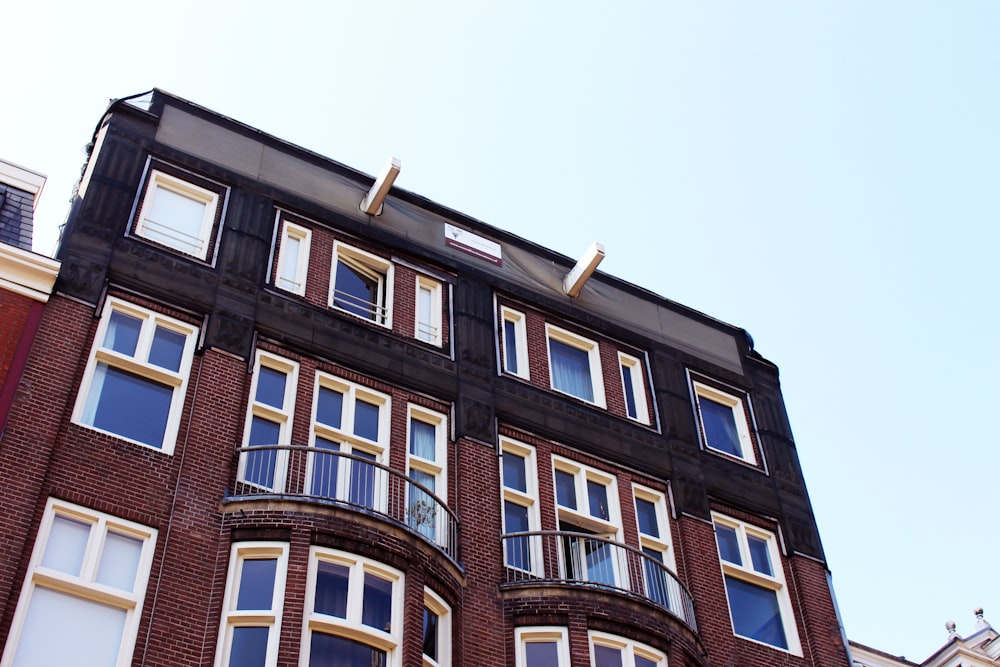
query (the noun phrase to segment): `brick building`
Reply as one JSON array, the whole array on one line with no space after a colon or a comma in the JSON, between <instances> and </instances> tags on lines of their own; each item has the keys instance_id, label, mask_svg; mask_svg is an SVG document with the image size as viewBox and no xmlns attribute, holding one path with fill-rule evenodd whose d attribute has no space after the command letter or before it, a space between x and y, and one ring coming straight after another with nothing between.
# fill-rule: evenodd
<instances>
[{"instance_id":1,"label":"brick building","mask_svg":"<svg viewBox=\"0 0 1000 667\"><path fill-rule=\"evenodd\" d=\"M22 372L42 316L43 305L49 297L58 271L58 262L32 252L34 210L46 180L44 176L4 160L0 160L0 432L2 432L11 406L16 398Z\"/></svg>"},{"instance_id":2,"label":"brick building","mask_svg":"<svg viewBox=\"0 0 1000 667\"><path fill-rule=\"evenodd\" d=\"M390 185L399 165L391 162L378 180L161 91L113 103L99 123L59 251L62 266L23 374L32 391L14 405L1 445L5 528L0 537L0 636L7 637L2 665L62 664L85 655L87 665L596 666L806 665L844 667L849 665L818 534L781 397L776 367L756 353L747 333L593 269L602 250L575 265L573 260Z\"/></svg>"}]
</instances>

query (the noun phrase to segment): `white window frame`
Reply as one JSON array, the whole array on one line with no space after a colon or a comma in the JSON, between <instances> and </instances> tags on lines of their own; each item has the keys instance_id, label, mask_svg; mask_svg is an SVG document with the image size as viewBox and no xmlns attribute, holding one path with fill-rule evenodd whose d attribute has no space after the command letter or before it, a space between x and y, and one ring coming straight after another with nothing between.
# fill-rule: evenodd
<instances>
[{"instance_id":1,"label":"white window frame","mask_svg":"<svg viewBox=\"0 0 1000 667\"><path fill-rule=\"evenodd\" d=\"M663 652L641 643L619 636L591 630L588 634L588 640L591 665L596 664L595 647L598 645L621 650L623 667L635 667L635 656L640 657L655 663L657 667L667 667L667 656Z\"/></svg>"},{"instance_id":2,"label":"white window frame","mask_svg":"<svg viewBox=\"0 0 1000 667\"><path fill-rule=\"evenodd\" d=\"M442 300L443 288L440 282L419 274L416 278L416 286L414 320L414 337L426 343L440 347L443 341L442 312ZM421 322L421 299L424 292L428 293L430 322Z\"/></svg>"},{"instance_id":3,"label":"white window frame","mask_svg":"<svg viewBox=\"0 0 1000 667\"><path fill-rule=\"evenodd\" d=\"M530 379L525 314L502 305L501 310L501 330L500 334L503 371L526 380ZM518 368L516 372L510 368L508 350L508 346L511 342L515 354ZM514 340L508 342L506 325L507 321L511 323L514 329Z\"/></svg>"},{"instance_id":4,"label":"white window frame","mask_svg":"<svg viewBox=\"0 0 1000 667\"><path fill-rule=\"evenodd\" d=\"M280 289L299 295L305 295L311 244L311 230L288 220L283 220L281 238L275 275L274 284ZM290 238L298 241L297 253L292 254L288 250ZM289 265L294 259L294 276L287 276Z\"/></svg>"},{"instance_id":5,"label":"white window frame","mask_svg":"<svg viewBox=\"0 0 1000 667\"><path fill-rule=\"evenodd\" d=\"M310 451L307 464L306 478L307 492L312 493L313 469L316 463L315 456L323 451L315 446L317 437L338 443L341 453L352 454L357 450L375 456L374 462L383 465L389 465L391 421L391 396L328 373L317 371L314 383L311 418ZM318 402L321 388L329 389L342 394L343 398L340 429L317 421ZM355 407L358 400L379 406L379 420L376 441L354 434ZM387 478L380 468L374 470L373 509L385 512L387 504ZM336 499L348 499L350 492L351 467L353 460L342 458L338 467L338 478L336 482Z\"/></svg>"},{"instance_id":6,"label":"white window frame","mask_svg":"<svg viewBox=\"0 0 1000 667\"><path fill-rule=\"evenodd\" d=\"M558 659L557 665L547 665L543 667L571 667L567 628L558 626L536 626L532 627L515 627L515 644L516 648L515 667L541 667L536 665L529 665L526 656L526 644L533 643L556 643Z\"/></svg>"},{"instance_id":7,"label":"white window frame","mask_svg":"<svg viewBox=\"0 0 1000 667\"><path fill-rule=\"evenodd\" d=\"M447 474L447 417L443 414L411 403L408 405L407 416L406 455L407 475L412 476L410 471L417 470L433 476L435 483L434 495L446 501L448 497ZM434 461L414 455L410 450L412 421L418 421L434 427ZM435 506L434 510L432 539L439 544L448 545L448 515L442 508ZM408 515L412 509L409 496L406 504ZM420 528L410 525L419 531Z\"/></svg>"},{"instance_id":8,"label":"white window frame","mask_svg":"<svg viewBox=\"0 0 1000 667\"><path fill-rule=\"evenodd\" d=\"M802 655L794 614L788 589L784 576L784 566L776 535L771 532L753 525L716 512L711 512L713 526L722 526L735 530L742 564L733 563L724 559L719 550L719 560L725 585L726 577L738 579L755 586L775 592L780 613L785 636L788 645L787 649L741 635L736 632L734 619L730 608L730 618L734 636L781 651L786 651L795 655ZM773 575L768 575L754 569L748 541L748 535L766 542L768 554Z\"/></svg>"},{"instance_id":9,"label":"white window frame","mask_svg":"<svg viewBox=\"0 0 1000 667\"><path fill-rule=\"evenodd\" d=\"M422 653L422 661L423 667L450 667L452 663L452 647L451 608L444 600L430 589L424 588L424 607L438 616L438 654L437 661Z\"/></svg>"},{"instance_id":10,"label":"white window frame","mask_svg":"<svg viewBox=\"0 0 1000 667\"><path fill-rule=\"evenodd\" d=\"M655 550L664 555L663 562L672 572L676 573L676 566L672 542L671 528L665 494L661 492L633 482L632 486L634 499L647 501L654 505L660 537L658 537L643 533L640 527L638 517L638 511L636 511L636 527L640 540L640 547Z\"/></svg>"},{"instance_id":11,"label":"white window frame","mask_svg":"<svg viewBox=\"0 0 1000 667\"><path fill-rule=\"evenodd\" d=\"M639 539L640 550L657 552L660 556L660 562L672 573L676 575L676 566L666 497L664 493L633 482L632 486L637 532ZM678 582L673 578L665 577L661 584L655 585L651 580L644 564L641 573L646 594L654 603L666 603L669 609L679 616L683 615L682 593ZM659 536L643 532L639 519L638 504L640 500L653 505ZM657 599L665 595L665 600ZM659 577L659 573L653 576Z\"/></svg>"},{"instance_id":12,"label":"white window frame","mask_svg":"<svg viewBox=\"0 0 1000 667\"><path fill-rule=\"evenodd\" d=\"M563 530L562 522L566 521L592 533L594 537L606 539L616 543L621 541L621 517L616 476L608 473L553 454L552 459L553 497L559 530ZM586 541L590 536L572 538L572 548L575 558L572 563L566 562L567 554L560 548L561 568L564 577L592 583L622 586L627 580L626 564L621 561L622 551L613 544L607 545L612 581L602 580L601 575L608 572L591 571L584 553L590 547ZM594 482L604 487L608 502L609 519L605 520L592 513L588 490L588 482ZM577 505L576 509L559 504L556 476L557 471L572 475Z\"/></svg>"},{"instance_id":13,"label":"white window frame","mask_svg":"<svg viewBox=\"0 0 1000 667\"><path fill-rule=\"evenodd\" d=\"M744 398L721 390L693 379L692 384L697 413L697 423L701 440L705 448L709 450L731 458L736 458L752 465L757 465L757 460L749 427L749 416ZM702 413L701 402L702 398L727 407L732 410L742 456L736 456L714 447L709 443Z\"/></svg>"},{"instance_id":14,"label":"white window frame","mask_svg":"<svg viewBox=\"0 0 1000 667\"><path fill-rule=\"evenodd\" d=\"M333 250L330 284L329 306L337 310L390 329L392 328L392 314L394 267L391 261L336 240ZM362 316L336 305L337 292L336 287L336 277L338 264L342 261L358 271L376 278L380 284L379 293L379 301L371 305L373 309L371 317Z\"/></svg>"},{"instance_id":15,"label":"white window frame","mask_svg":"<svg viewBox=\"0 0 1000 667\"><path fill-rule=\"evenodd\" d=\"M109 296L105 302L73 413L72 422L166 454L173 454L184 405L189 376L199 331L198 327L133 304L118 298ZM98 390L95 381L95 375L99 364L138 375L149 381L172 388L172 396L161 447L157 447L93 425L94 415L88 413L96 409L97 395L91 397L91 392ZM104 347L104 343L113 311L142 320L139 337L134 355L129 356ZM178 371L173 371L151 364L147 361L157 327L185 336L185 340Z\"/></svg>"},{"instance_id":16,"label":"white window frame","mask_svg":"<svg viewBox=\"0 0 1000 667\"><path fill-rule=\"evenodd\" d=\"M555 391L602 408L606 407L603 373L598 342L583 337L551 324L546 324L546 350L548 358L550 382L550 387ZM551 349L551 340L554 340L587 353L593 393L595 397L593 401L562 390L555 386Z\"/></svg>"},{"instance_id":17,"label":"white window frame","mask_svg":"<svg viewBox=\"0 0 1000 667\"><path fill-rule=\"evenodd\" d=\"M231 551L216 658L215 667L227 667L230 663L230 656L234 631L238 627L268 627L265 667L274 667L277 663L279 642L284 602L284 596L288 559L288 543L278 542L247 542L233 543ZM272 593L272 604L270 610L236 610L242 578L242 567L246 560L276 559L275 581Z\"/></svg>"},{"instance_id":18,"label":"white window frame","mask_svg":"<svg viewBox=\"0 0 1000 667\"><path fill-rule=\"evenodd\" d=\"M630 419L648 425L650 421L649 410L647 402L644 365L640 359L622 352L618 353L620 375L622 383L623 395L626 416ZM631 381L631 388L635 404L636 415L629 415L625 374L624 369L628 367Z\"/></svg>"},{"instance_id":19,"label":"white window frame","mask_svg":"<svg viewBox=\"0 0 1000 667\"><path fill-rule=\"evenodd\" d=\"M126 614L116 667L124 667L131 665L158 533L156 529L51 497L47 501L2 659L0 665L10 667L15 658L34 593L40 588L65 594L102 605L125 610ZM47 567L42 564L54 520L58 516L87 524L91 527L84 554L80 574L75 576ZM126 591L96 581L108 531L143 541L132 590ZM54 627L53 641L59 641Z\"/></svg>"},{"instance_id":20,"label":"white window frame","mask_svg":"<svg viewBox=\"0 0 1000 667\"><path fill-rule=\"evenodd\" d=\"M176 251L205 260L211 243L211 236L215 221L219 203L219 194L154 168L150 173L145 189L143 200L134 228L135 234ZM177 237L178 230L172 229L161 221L153 221L149 219L157 192L161 189L205 205L205 209L197 237L192 237L195 241L188 241ZM156 227L164 227L167 231L175 234L173 239L168 232L159 231Z\"/></svg>"},{"instance_id":21,"label":"white window frame","mask_svg":"<svg viewBox=\"0 0 1000 667\"><path fill-rule=\"evenodd\" d=\"M256 354L244 428L243 442L248 443L254 416L279 425L279 439L276 445L289 445L291 441L292 420L294 413L298 382L299 363L262 350L258 350ZM289 450L261 450L275 452L274 476L272 485L261 485L246 479L247 467L250 457L246 451L241 454L238 466L237 479L244 483L253 485L258 488L279 492L284 491L289 457ZM257 400L258 383L262 366L286 375L282 406L272 406Z\"/></svg>"},{"instance_id":22,"label":"white window frame","mask_svg":"<svg viewBox=\"0 0 1000 667\"><path fill-rule=\"evenodd\" d=\"M536 451L534 447L501 435L500 442L502 455L509 453L524 459L525 467L525 492L505 485L503 478L503 459L500 460L500 470L502 495L501 512L502 529L505 536L509 532L506 526L505 507L507 502L526 508L529 532L540 532L540 517ZM529 546L530 569L523 570L540 577L544 567L541 541L535 536L528 538ZM507 553L508 541L504 540L504 566L513 569L522 569L510 564Z\"/></svg>"},{"instance_id":23,"label":"white window frame","mask_svg":"<svg viewBox=\"0 0 1000 667\"><path fill-rule=\"evenodd\" d=\"M404 618L404 574L400 571L373 560L347 552L316 546L310 547L303 629L299 667L309 667L311 638L313 632L320 632L359 642L379 649L387 653L386 667L402 667L402 645ZM321 560L347 567L349 571L347 606L347 619L315 612L315 593L317 578L318 564ZM362 625L364 575L368 572L392 582L390 626L389 632Z\"/></svg>"},{"instance_id":24,"label":"white window frame","mask_svg":"<svg viewBox=\"0 0 1000 667\"><path fill-rule=\"evenodd\" d=\"M577 524L601 537L617 540L620 534L621 518L616 475L553 454L552 461L553 491L557 520L565 520ZM575 509L560 505L555 480L556 471L570 474L574 480L575 493L578 507ZM594 482L605 487L608 500L608 510L609 518L605 520L591 512L587 482Z\"/></svg>"}]
</instances>

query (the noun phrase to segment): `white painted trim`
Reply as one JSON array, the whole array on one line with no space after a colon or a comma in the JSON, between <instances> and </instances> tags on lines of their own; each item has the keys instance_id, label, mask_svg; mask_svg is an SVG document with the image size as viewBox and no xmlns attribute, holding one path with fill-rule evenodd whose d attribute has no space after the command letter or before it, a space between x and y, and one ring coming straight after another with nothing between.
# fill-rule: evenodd
<instances>
[{"instance_id":1,"label":"white painted trim","mask_svg":"<svg viewBox=\"0 0 1000 667\"><path fill-rule=\"evenodd\" d=\"M47 178L46 176L2 159L0 159L0 181L12 187L33 194L33 209L36 207Z\"/></svg>"},{"instance_id":2,"label":"white painted trim","mask_svg":"<svg viewBox=\"0 0 1000 667\"><path fill-rule=\"evenodd\" d=\"M8 244L0 243L0 288L19 294L40 302L45 303L51 294L61 265L59 261Z\"/></svg>"}]
</instances>

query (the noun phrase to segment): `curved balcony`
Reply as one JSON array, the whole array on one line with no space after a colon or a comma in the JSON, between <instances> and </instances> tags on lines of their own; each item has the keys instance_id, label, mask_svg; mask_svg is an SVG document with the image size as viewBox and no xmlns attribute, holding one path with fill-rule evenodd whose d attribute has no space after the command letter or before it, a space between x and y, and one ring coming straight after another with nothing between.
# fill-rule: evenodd
<instances>
[{"instance_id":1,"label":"curved balcony","mask_svg":"<svg viewBox=\"0 0 1000 667\"><path fill-rule=\"evenodd\" d=\"M661 562L639 549L593 535L563 531L535 531L505 534L502 538L506 569L505 582L510 585L532 585L569 584L616 591L634 597L639 597L680 619L693 631L697 631L692 597L671 571Z\"/></svg>"},{"instance_id":2,"label":"curved balcony","mask_svg":"<svg viewBox=\"0 0 1000 667\"><path fill-rule=\"evenodd\" d=\"M431 489L401 472L380 464L367 457L301 445L255 445L236 448L239 460L235 486L227 496L229 500L262 499L292 499L342 507L377 516L407 528L435 545L457 564L457 536L459 525L458 517Z\"/></svg>"}]
</instances>

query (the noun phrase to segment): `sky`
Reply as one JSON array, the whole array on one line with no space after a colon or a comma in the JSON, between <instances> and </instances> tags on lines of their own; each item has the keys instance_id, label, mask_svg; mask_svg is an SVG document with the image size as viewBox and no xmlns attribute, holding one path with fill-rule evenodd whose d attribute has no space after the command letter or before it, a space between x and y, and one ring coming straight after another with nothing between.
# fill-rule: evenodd
<instances>
[{"instance_id":1,"label":"sky","mask_svg":"<svg viewBox=\"0 0 1000 667\"><path fill-rule=\"evenodd\" d=\"M972 633L976 606L1000 628L1000 539L997 534L1000 406L1000 224L1000 3L995 0L759 0L476 2L289 2L278 7L272 2L35 2L6 6L0 52L7 74L0 111L0 157L48 176L36 214L35 251L51 255L95 126L111 100L158 87L374 176L391 155L403 163L397 186L575 258L595 239L608 251L600 270L750 331L759 352L779 366L784 396L847 633L853 640L920 662L947 641L944 621L955 620L962 635Z\"/></svg>"}]
</instances>

